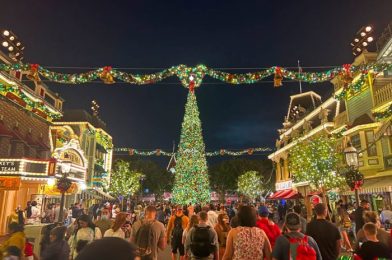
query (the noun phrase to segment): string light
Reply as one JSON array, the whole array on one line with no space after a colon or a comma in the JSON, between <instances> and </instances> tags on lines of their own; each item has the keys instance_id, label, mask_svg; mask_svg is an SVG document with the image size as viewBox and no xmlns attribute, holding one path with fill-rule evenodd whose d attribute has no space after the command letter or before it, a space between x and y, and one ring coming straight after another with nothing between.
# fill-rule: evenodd
<instances>
[{"instance_id":1,"label":"string light","mask_svg":"<svg viewBox=\"0 0 392 260\"><path fill-rule=\"evenodd\" d=\"M252 199L254 199L261 194L261 193L263 189L262 184L261 177L257 171L248 171L238 177L238 192Z\"/></svg>"}]
</instances>

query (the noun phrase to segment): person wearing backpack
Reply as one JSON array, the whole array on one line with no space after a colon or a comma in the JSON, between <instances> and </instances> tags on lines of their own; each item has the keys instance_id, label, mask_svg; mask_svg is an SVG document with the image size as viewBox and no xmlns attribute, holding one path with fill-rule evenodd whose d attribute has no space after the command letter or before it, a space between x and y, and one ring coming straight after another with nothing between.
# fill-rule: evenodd
<instances>
[{"instance_id":1,"label":"person wearing backpack","mask_svg":"<svg viewBox=\"0 0 392 260\"><path fill-rule=\"evenodd\" d=\"M186 252L191 251L191 260L211 260L209 259L219 260L219 246L218 237L216 232L213 227L209 226L208 221L208 213L202 210L199 214L199 223L189 230L186 239L185 244L185 248Z\"/></svg>"},{"instance_id":2,"label":"person wearing backpack","mask_svg":"<svg viewBox=\"0 0 392 260\"><path fill-rule=\"evenodd\" d=\"M170 217L167 228L167 241L171 243L172 251L172 259L175 260L177 259L177 252L179 252L180 256L180 260L183 260L185 254L184 245L182 242L182 238L183 230L187 227L189 220L189 218L183 214L182 208L181 204L176 207L176 211L175 214Z\"/></svg>"},{"instance_id":3,"label":"person wearing backpack","mask_svg":"<svg viewBox=\"0 0 392 260\"><path fill-rule=\"evenodd\" d=\"M325 204L319 203L314 207L316 215L316 219L314 219L308 223L306 230L306 234L314 238L320 250L323 260L333 260L337 259L340 253L341 245L341 235L337 227L326 219L327 215L327 208Z\"/></svg>"},{"instance_id":4,"label":"person wearing backpack","mask_svg":"<svg viewBox=\"0 0 392 260\"><path fill-rule=\"evenodd\" d=\"M156 220L157 211L155 206L149 205L145 210L145 215L144 219L136 221L133 225L132 228L131 242L135 243L137 255L143 260L158 260L158 248L162 250L166 249L165 229L164 225L160 222Z\"/></svg>"},{"instance_id":5,"label":"person wearing backpack","mask_svg":"<svg viewBox=\"0 0 392 260\"><path fill-rule=\"evenodd\" d=\"M291 212L286 215L284 226L288 231L288 232L278 237L275 243L272 253L272 260L319 260L324 259L321 255L320 251L316 242L311 236L307 236L300 232L301 226L300 216L297 213ZM336 260L337 258L333 259Z\"/></svg>"}]
</instances>

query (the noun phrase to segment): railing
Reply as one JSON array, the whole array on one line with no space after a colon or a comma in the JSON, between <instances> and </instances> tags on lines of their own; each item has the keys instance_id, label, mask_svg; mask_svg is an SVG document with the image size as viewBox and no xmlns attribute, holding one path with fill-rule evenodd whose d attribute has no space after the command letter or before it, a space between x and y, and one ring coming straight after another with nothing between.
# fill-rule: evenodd
<instances>
[{"instance_id":1,"label":"railing","mask_svg":"<svg viewBox=\"0 0 392 260\"><path fill-rule=\"evenodd\" d=\"M375 91L375 98L374 96L375 103L375 107L377 107L386 103L392 100L392 82L388 84L387 84L381 88Z\"/></svg>"}]
</instances>

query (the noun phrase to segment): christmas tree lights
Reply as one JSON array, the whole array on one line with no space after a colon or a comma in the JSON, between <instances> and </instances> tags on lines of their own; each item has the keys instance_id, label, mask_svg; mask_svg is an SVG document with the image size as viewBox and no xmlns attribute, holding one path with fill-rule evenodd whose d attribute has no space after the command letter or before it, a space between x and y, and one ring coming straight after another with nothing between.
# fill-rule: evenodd
<instances>
[{"instance_id":1,"label":"christmas tree lights","mask_svg":"<svg viewBox=\"0 0 392 260\"><path fill-rule=\"evenodd\" d=\"M125 197L133 195L140 189L140 181L143 176L141 173L135 172L131 170L129 162L121 161L116 162L114 171L111 174L111 178L109 188L109 192L114 195L118 197L122 196Z\"/></svg>"},{"instance_id":2,"label":"christmas tree lights","mask_svg":"<svg viewBox=\"0 0 392 260\"><path fill-rule=\"evenodd\" d=\"M181 131L180 142L178 148L177 163L175 169L175 182L173 190L173 201L178 204L199 203L208 203L210 200L210 192L208 172L205 150L205 146L202 135L202 130L196 98L196 97L193 91L189 91L187 101L185 108L185 113Z\"/></svg>"},{"instance_id":3,"label":"christmas tree lights","mask_svg":"<svg viewBox=\"0 0 392 260\"><path fill-rule=\"evenodd\" d=\"M337 172L338 164L342 159L341 154L336 152L336 141L333 137L323 136L319 136L312 139L304 140L301 141L290 149L289 165L293 178L295 182L304 182L309 181L311 185L318 189L325 189L325 190L342 187L345 183L345 178Z\"/></svg>"},{"instance_id":4,"label":"christmas tree lights","mask_svg":"<svg viewBox=\"0 0 392 260\"><path fill-rule=\"evenodd\" d=\"M261 177L257 171L248 171L238 177L238 189L239 193L240 193L250 198L250 199L254 199L262 193L262 181Z\"/></svg>"}]
</instances>

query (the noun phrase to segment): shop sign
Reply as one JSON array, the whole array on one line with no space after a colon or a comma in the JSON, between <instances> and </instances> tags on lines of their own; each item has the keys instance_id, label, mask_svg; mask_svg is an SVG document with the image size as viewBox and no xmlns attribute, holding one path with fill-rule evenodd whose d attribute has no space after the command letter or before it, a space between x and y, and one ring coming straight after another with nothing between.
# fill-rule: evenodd
<instances>
[{"instance_id":1,"label":"shop sign","mask_svg":"<svg viewBox=\"0 0 392 260\"><path fill-rule=\"evenodd\" d=\"M282 190L291 189L292 187L292 180L288 180L290 181L278 182L275 184L276 188L275 187L276 191L278 191Z\"/></svg>"},{"instance_id":2,"label":"shop sign","mask_svg":"<svg viewBox=\"0 0 392 260\"><path fill-rule=\"evenodd\" d=\"M11 161L3 160L5 161L0 161L0 173L3 172L19 172L20 161Z\"/></svg>"},{"instance_id":3,"label":"shop sign","mask_svg":"<svg viewBox=\"0 0 392 260\"><path fill-rule=\"evenodd\" d=\"M384 160L385 168L392 168L392 156L386 156L388 157L384 157Z\"/></svg>"},{"instance_id":4,"label":"shop sign","mask_svg":"<svg viewBox=\"0 0 392 260\"><path fill-rule=\"evenodd\" d=\"M21 180L20 178L10 177L0 177L0 190L19 190L20 184L21 184Z\"/></svg>"}]
</instances>

